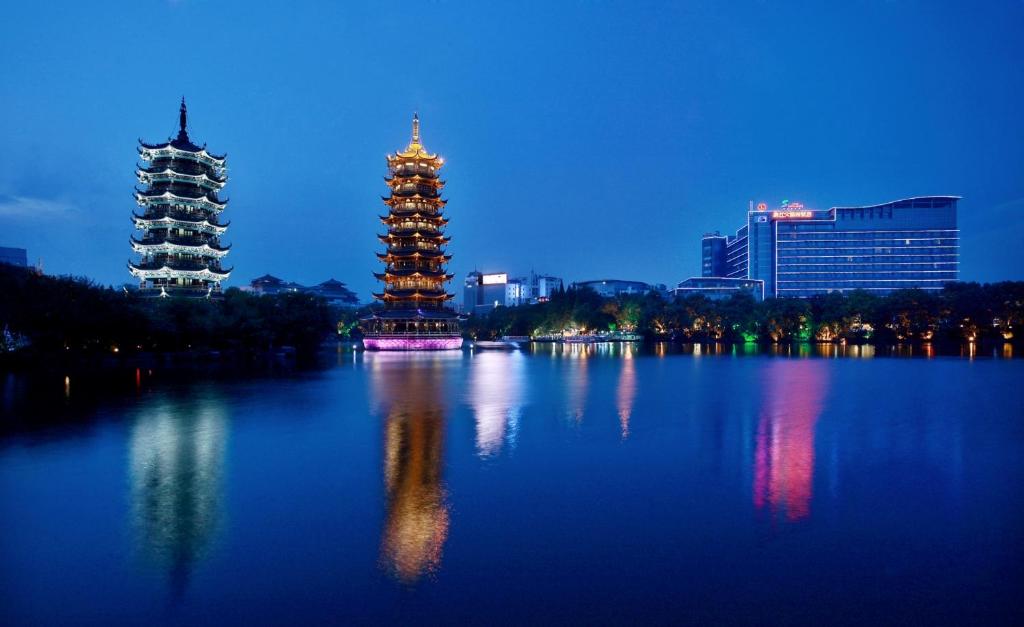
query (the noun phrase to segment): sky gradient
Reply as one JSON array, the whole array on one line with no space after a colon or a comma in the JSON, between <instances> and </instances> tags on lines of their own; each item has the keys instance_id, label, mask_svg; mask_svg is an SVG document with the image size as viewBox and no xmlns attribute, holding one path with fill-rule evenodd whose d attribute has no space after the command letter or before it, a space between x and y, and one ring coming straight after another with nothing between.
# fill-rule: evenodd
<instances>
[{"instance_id":1,"label":"sky gradient","mask_svg":"<svg viewBox=\"0 0 1024 627\"><path fill-rule=\"evenodd\" d=\"M713 230L731 232L742 224L748 201L798 200L813 208L879 203L916 195L960 195L961 279L989 281L1024 278L1024 246L1008 245L1024 236L1024 2L880 2L819 3L735 2L339 3L167 2L137 1L94 3L14 3L0 22L0 85L0 246L26 247L32 262L42 257L46 273L85 275L107 285L134 281L127 272L137 138L162 142L176 131L178 100L186 95L191 139L229 157L227 265L236 268L226 286L240 286L265 273L311 285L331 277L347 282L366 301L375 284L386 154L408 144L412 112L419 111L425 145L444 156L455 292L468 271L547 272L573 280L618 278L670 284L700 273L700 234Z\"/></svg>"}]
</instances>

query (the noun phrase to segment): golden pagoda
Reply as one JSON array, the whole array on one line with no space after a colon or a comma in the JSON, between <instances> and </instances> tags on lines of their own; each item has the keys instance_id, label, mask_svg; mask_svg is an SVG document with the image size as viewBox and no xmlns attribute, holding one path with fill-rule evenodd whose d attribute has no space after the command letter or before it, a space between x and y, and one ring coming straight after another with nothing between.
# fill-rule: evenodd
<instances>
[{"instance_id":1,"label":"golden pagoda","mask_svg":"<svg viewBox=\"0 0 1024 627\"><path fill-rule=\"evenodd\" d=\"M385 180L390 188L390 194L383 198L389 213L380 217L388 232L378 237L387 249L377 257L385 264L384 271L374 276L385 284L383 291L373 295L385 306L362 321L365 348L379 350L432 350L461 348L462 342L458 315L445 305L454 296L446 291L445 284L454 277L445 270L450 257L444 248L451 239L443 234L448 219L442 215L447 201L440 196L444 183L438 173L444 162L443 158L429 152L421 142L418 115L413 115L411 141L405 149L386 156L388 172Z\"/></svg>"}]
</instances>

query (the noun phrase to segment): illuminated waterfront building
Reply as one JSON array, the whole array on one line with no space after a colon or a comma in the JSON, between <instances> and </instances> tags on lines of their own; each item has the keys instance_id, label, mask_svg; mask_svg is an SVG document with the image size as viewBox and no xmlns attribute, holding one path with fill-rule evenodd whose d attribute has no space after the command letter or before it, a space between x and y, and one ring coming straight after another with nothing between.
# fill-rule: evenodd
<instances>
[{"instance_id":1,"label":"illuminated waterfront building","mask_svg":"<svg viewBox=\"0 0 1024 627\"><path fill-rule=\"evenodd\" d=\"M142 257L138 262L129 262L128 269L140 282L140 290L143 294L157 296L182 295L207 297L219 294L221 282L229 277L230 270L224 270L221 264L230 247L220 245L220 239L229 225L219 219L228 202L217 197L227 180L225 157L214 155L191 141L187 132L187 111L183 98L179 118L180 128L176 138L162 144L148 144L140 141L139 154L145 165L138 168L136 174L144 189L135 189L136 202L143 210L142 215L133 212L134 227L144 232L141 238L131 237L131 248Z\"/></svg>"},{"instance_id":2,"label":"illuminated waterfront building","mask_svg":"<svg viewBox=\"0 0 1024 627\"><path fill-rule=\"evenodd\" d=\"M880 294L903 288L937 290L959 278L959 237L956 196L930 196L913 198L876 205L812 210L799 203L784 202L777 210L769 210L765 202L749 209L746 223L732 237L706 233L702 239L702 276L764 281L764 297L807 297L815 294L863 289Z\"/></svg>"},{"instance_id":3,"label":"illuminated waterfront building","mask_svg":"<svg viewBox=\"0 0 1024 627\"><path fill-rule=\"evenodd\" d=\"M376 278L384 283L384 291L373 295L385 306L361 321L366 348L376 350L431 350L460 348L462 344L459 317L445 305L454 296L446 291L445 284L454 276L447 273L446 264L451 259L444 248L450 239L442 231L449 220L442 215L446 202L440 195L445 182L438 176L444 160L437 155L429 153L421 143L418 117L414 115L411 142L404 150L387 156L389 195L383 199L389 212L380 218L388 232L378 236L387 249L377 257L386 265L383 273L375 273Z\"/></svg>"}]
</instances>

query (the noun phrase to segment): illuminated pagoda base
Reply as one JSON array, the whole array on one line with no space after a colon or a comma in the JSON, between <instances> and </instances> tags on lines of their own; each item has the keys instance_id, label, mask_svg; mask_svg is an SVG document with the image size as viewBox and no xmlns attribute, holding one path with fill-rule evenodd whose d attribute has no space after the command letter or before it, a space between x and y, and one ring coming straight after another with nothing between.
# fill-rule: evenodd
<instances>
[{"instance_id":1,"label":"illuminated pagoda base","mask_svg":"<svg viewBox=\"0 0 1024 627\"><path fill-rule=\"evenodd\" d=\"M462 348L463 342L458 314L447 310L398 310L393 309L380 311L361 320L364 331L363 347L369 350L387 350L391 351L414 350L453 350Z\"/></svg>"},{"instance_id":2,"label":"illuminated pagoda base","mask_svg":"<svg viewBox=\"0 0 1024 627\"><path fill-rule=\"evenodd\" d=\"M373 296L385 306L361 321L364 348L371 350L452 350L461 348L463 342L458 314L444 306L453 297L444 287L452 278L445 268L450 258L445 249L449 239L443 232L448 220L442 213L447 201L440 196L444 183L438 176L444 159L427 151L420 141L418 117L414 116L411 142L405 149L387 156L388 173L385 179L392 193L383 199L388 208L387 215L379 216L388 233L378 236L387 249L377 257L385 264L384 271L374 276L384 283L384 291Z\"/></svg>"}]
</instances>

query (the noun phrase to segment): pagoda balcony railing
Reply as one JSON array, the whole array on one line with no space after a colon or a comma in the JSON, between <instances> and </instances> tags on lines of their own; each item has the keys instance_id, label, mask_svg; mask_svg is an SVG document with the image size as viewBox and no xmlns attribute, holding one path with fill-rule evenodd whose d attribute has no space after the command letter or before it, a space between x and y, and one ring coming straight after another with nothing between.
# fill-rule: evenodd
<instances>
[{"instance_id":1,"label":"pagoda balcony railing","mask_svg":"<svg viewBox=\"0 0 1024 627\"><path fill-rule=\"evenodd\" d=\"M196 247L206 245L216 251L227 251L229 247L221 246L219 241L215 239L210 239L186 237L144 237L133 241L146 246L165 244L164 243L180 246L194 246Z\"/></svg>"},{"instance_id":2,"label":"pagoda balcony railing","mask_svg":"<svg viewBox=\"0 0 1024 627\"><path fill-rule=\"evenodd\" d=\"M453 329L448 331L442 330L432 330L428 331L422 330L396 331L367 331L364 335L378 339L405 339L411 337L450 337L462 335L460 331Z\"/></svg>"},{"instance_id":3,"label":"pagoda balcony railing","mask_svg":"<svg viewBox=\"0 0 1024 627\"><path fill-rule=\"evenodd\" d=\"M440 192L437 188L424 186L400 185L392 188L393 195L400 198L411 197L418 195L424 198L433 199L440 197Z\"/></svg>"},{"instance_id":4,"label":"pagoda balcony railing","mask_svg":"<svg viewBox=\"0 0 1024 627\"><path fill-rule=\"evenodd\" d=\"M403 177L420 176L430 178L435 178L439 175L437 169L432 167L420 167L414 166L403 165L393 168L389 168L385 174L385 178L392 177Z\"/></svg>"},{"instance_id":5,"label":"pagoda balcony railing","mask_svg":"<svg viewBox=\"0 0 1024 627\"><path fill-rule=\"evenodd\" d=\"M423 245L421 246L393 246L388 248L386 253L395 255L410 254L418 252L435 252L440 253L444 252L440 247L436 246Z\"/></svg>"},{"instance_id":6,"label":"pagoda balcony railing","mask_svg":"<svg viewBox=\"0 0 1024 627\"><path fill-rule=\"evenodd\" d=\"M142 261L133 265L142 270L159 270L166 266L174 270L192 271L209 270L216 272L223 272L219 263L201 262L189 261L171 258L155 258Z\"/></svg>"},{"instance_id":7,"label":"pagoda balcony railing","mask_svg":"<svg viewBox=\"0 0 1024 627\"><path fill-rule=\"evenodd\" d=\"M172 206L162 205L153 206L140 217L149 220L158 220L166 216L173 220L179 220L185 222L208 222L213 226L222 227L227 225L219 223L215 216L202 211L196 211L180 210L176 209Z\"/></svg>"},{"instance_id":8,"label":"pagoda balcony railing","mask_svg":"<svg viewBox=\"0 0 1024 627\"><path fill-rule=\"evenodd\" d=\"M227 201L214 202L204 197L198 198L185 198L178 196L171 198L159 196L146 196L140 195L136 197L138 205L144 207L190 207L205 211L220 212L226 208Z\"/></svg>"},{"instance_id":9,"label":"pagoda balcony railing","mask_svg":"<svg viewBox=\"0 0 1024 627\"><path fill-rule=\"evenodd\" d=\"M389 229L393 231L432 231L436 230L440 233L440 225L430 222L403 222L399 223L394 223L389 225Z\"/></svg>"}]
</instances>

